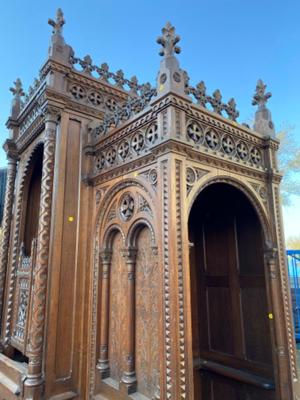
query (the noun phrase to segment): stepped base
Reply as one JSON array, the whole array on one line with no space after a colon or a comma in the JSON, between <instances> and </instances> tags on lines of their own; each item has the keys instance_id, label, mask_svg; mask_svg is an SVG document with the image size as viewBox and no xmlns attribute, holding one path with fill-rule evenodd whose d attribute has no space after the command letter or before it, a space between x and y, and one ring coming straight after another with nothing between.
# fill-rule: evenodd
<instances>
[{"instance_id":1,"label":"stepped base","mask_svg":"<svg viewBox=\"0 0 300 400\"><path fill-rule=\"evenodd\" d=\"M11 359L0 353L0 400L11 400L18 399L22 398L23 390L23 383L27 374L27 364L11 360Z\"/></svg>"}]
</instances>

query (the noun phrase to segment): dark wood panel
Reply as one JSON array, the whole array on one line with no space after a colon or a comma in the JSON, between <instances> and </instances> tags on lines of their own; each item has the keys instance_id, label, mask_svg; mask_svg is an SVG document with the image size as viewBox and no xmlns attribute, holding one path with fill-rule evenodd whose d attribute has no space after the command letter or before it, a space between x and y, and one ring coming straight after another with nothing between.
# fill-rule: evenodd
<instances>
[{"instance_id":1,"label":"dark wood panel","mask_svg":"<svg viewBox=\"0 0 300 400\"><path fill-rule=\"evenodd\" d=\"M199 197L192 210L189 224L190 240L193 244L190 255L192 302L193 353L194 359L200 357L228 368L233 368L266 379L273 379L274 373L272 364L271 343L266 295L261 229L256 214L244 196L234 188L220 184L206 189ZM236 377L220 382L214 373L208 383L202 382L202 373L195 373L195 379L201 379L194 384L195 397L200 399L201 395L216 400L223 398L238 399L245 393L251 392L249 383L243 390Z\"/></svg>"}]
</instances>

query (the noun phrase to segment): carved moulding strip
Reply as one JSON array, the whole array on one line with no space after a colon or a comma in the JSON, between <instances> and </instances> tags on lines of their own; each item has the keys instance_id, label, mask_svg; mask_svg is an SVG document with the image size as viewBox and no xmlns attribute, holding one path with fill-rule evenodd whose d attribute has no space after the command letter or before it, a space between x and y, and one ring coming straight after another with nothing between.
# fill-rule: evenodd
<instances>
[{"instance_id":1,"label":"carved moulding strip","mask_svg":"<svg viewBox=\"0 0 300 400\"><path fill-rule=\"evenodd\" d=\"M7 282L7 306L5 318L3 327L3 331L2 338L4 346L8 346L9 342L12 317L14 296L15 284L15 275L18 262L20 245L20 231L22 215L22 208L25 185L28 172L33 158L37 150L42 144L42 140L38 140L28 157L24 162L24 166L20 168L20 180L17 186L19 186L15 202L15 215L13 229L13 234L11 244L11 250L9 276Z\"/></svg>"},{"instance_id":2,"label":"carved moulding strip","mask_svg":"<svg viewBox=\"0 0 300 400\"><path fill-rule=\"evenodd\" d=\"M168 251L169 253L169 207L168 184L168 166L167 161L162 161L162 168L163 202L163 255L164 277L164 322L165 344L165 367L166 393L166 398L171 400L172 394L172 386L173 388L172 376L173 372L171 368L172 349L171 346L171 328L170 330L171 322L170 291L170 269Z\"/></svg>"},{"instance_id":3,"label":"carved moulding strip","mask_svg":"<svg viewBox=\"0 0 300 400\"><path fill-rule=\"evenodd\" d=\"M283 291L284 309L286 324L287 332L287 336L289 351L291 366L292 377L294 381L298 381L297 364L295 351L294 336L294 329L293 325L292 318L290 311L291 310L289 288L287 272L286 260L286 256L284 252L285 246L284 238L282 230L282 222L280 206L280 196L278 187L274 187L274 192L275 214L276 220L278 247L278 251L280 270L282 290Z\"/></svg>"},{"instance_id":4,"label":"carved moulding strip","mask_svg":"<svg viewBox=\"0 0 300 400\"><path fill-rule=\"evenodd\" d=\"M212 176L208 177L205 181L200 183L194 187L193 192L189 199L188 208L188 215L196 199L200 193L207 187L215 183L226 183L239 189L248 199L256 211L260 221L264 234L265 241L271 241L271 229L269 220L268 216L265 211L264 206L261 200L258 196L256 192L252 189L250 185L246 184L245 181L241 181L235 177L231 177L225 176L219 175L221 176Z\"/></svg>"},{"instance_id":5,"label":"carved moulding strip","mask_svg":"<svg viewBox=\"0 0 300 400\"><path fill-rule=\"evenodd\" d=\"M44 147L41 187L38 229L38 233L36 263L34 273L34 284L32 290L32 305L27 348L26 354L28 355L29 359L27 378L24 383L26 395L34 397L41 392L41 386L44 382L43 369L44 332L46 315L47 293L48 272L50 237L53 186L55 158L56 136L59 110L51 107L47 107L44 140Z\"/></svg>"},{"instance_id":6,"label":"carved moulding strip","mask_svg":"<svg viewBox=\"0 0 300 400\"><path fill-rule=\"evenodd\" d=\"M11 227L12 211L14 199L15 180L16 178L18 158L17 154L9 151L8 148L8 159L7 178L5 195L4 212L2 223L2 236L0 252L0 328L3 314L2 306L3 308L3 298L5 282L8 265L9 243L10 238L11 234Z\"/></svg>"},{"instance_id":7,"label":"carved moulding strip","mask_svg":"<svg viewBox=\"0 0 300 400\"><path fill-rule=\"evenodd\" d=\"M179 352L180 362L179 366L180 392L180 399L186 399L186 376L185 343L185 332L184 309L184 292L183 269L182 239L182 223L181 190L181 161L177 160L175 162L176 207L176 234L177 256L178 278L178 294L179 316Z\"/></svg>"}]
</instances>

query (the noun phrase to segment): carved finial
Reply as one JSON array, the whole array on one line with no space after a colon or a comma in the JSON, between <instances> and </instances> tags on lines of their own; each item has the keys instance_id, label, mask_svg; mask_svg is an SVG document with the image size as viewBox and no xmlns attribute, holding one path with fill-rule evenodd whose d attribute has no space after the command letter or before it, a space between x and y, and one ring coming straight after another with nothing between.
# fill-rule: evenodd
<instances>
[{"instance_id":1,"label":"carved finial","mask_svg":"<svg viewBox=\"0 0 300 400\"><path fill-rule=\"evenodd\" d=\"M179 54L181 50L180 47L176 46L176 44L180 41L180 37L179 36L175 34L175 29L168 21L165 26L162 30L162 36L157 38L157 43L162 45L162 47L159 53L162 56L168 57L173 55L174 53Z\"/></svg>"},{"instance_id":2,"label":"carved finial","mask_svg":"<svg viewBox=\"0 0 300 400\"><path fill-rule=\"evenodd\" d=\"M19 98L20 97L25 95L25 93L24 93L21 80L18 77L14 83L15 86L10 88L9 90L13 93L14 96Z\"/></svg>"},{"instance_id":3,"label":"carved finial","mask_svg":"<svg viewBox=\"0 0 300 400\"><path fill-rule=\"evenodd\" d=\"M58 7L56 14L56 18L55 20L51 19L48 19L48 24L52 26L53 28L53 29L52 33L61 35L63 29L62 29L65 22L64 16L62 10L59 8Z\"/></svg>"},{"instance_id":4,"label":"carved finial","mask_svg":"<svg viewBox=\"0 0 300 400\"><path fill-rule=\"evenodd\" d=\"M273 95L269 92L266 93L266 85L261 81L263 80L258 80L256 87L256 91L253 98L252 105L258 105L258 108L255 114L254 130L260 133L265 136L275 137L275 130L270 111L266 106L267 100Z\"/></svg>"},{"instance_id":5,"label":"carved finial","mask_svg":"<svg viewBox=\"0 0 300 400\"><path fill-rule=\"evenodd\" d=\"M194 95L197 101L197 103L203 107L205 107L208 100L206 93L206 86L204 82L205 81L200 81L196 86L196 90L194 91Z\"/></svg>"},{"instance_id":6,"label":"carved finial","mask_svg":"<svg viewBox=\"0 0 300 400\"><path fill-rule=\"evenodd\" d=\"M272 95L270 92L265 93L266 88L267 84L266 86L261 79L259 79L256 86L256 91L253 98L252 105L257 105L261 108L264 108L268 100Z\"/></svg>"},{"instance_id":7,"label":"carved finial","mask_svg":"<svg viewBox=\"0 0 300 400\"><path fill-rule=\"evenodd\" d=\"M235 122L239 115L239 111L236 108L236 103L234 98L231 98L228 102L228 103L229 104L225 105L225 109L228 115L229 119L233 120Z\"/></svg>"},{"instance_id":8,"label":"carved finial","mask_svg":"<svg viewBox=\"0 0 300 400\"><path fill-rule=\"evenodd\" d=\"M222 98L222 97L221 93L219 89L218 89L213 92L213 97L210 98L210 103L213 108L214 112L221 114L223 109Z\"/></svg>"}]
</instances>

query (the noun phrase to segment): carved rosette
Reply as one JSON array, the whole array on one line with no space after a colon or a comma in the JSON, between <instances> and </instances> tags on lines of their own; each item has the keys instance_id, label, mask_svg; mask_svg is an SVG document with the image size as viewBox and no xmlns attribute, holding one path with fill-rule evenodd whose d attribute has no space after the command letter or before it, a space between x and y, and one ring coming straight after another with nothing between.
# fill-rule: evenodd
<instances>
[{"instance_id":1,"label":"carved rosette","mask_svg":"<svg viewBox=\"0 0 300 400\"><path fill-rule=\"evenodd\" d=\"M11 231L11 226L12 212L14 197L14 193L15 183L17 168L18 156L15 148L15 144L11 140L7 140L5 144L5 148L7 152L8 161L7 176L5 199L4 212L2 224L2 238L0 250L0 317L2 320L3 295L7 269L8 257L9 243Z\"/></svg>"},{"instance_id":2,"label":"carved rosette","mask_svg":"<svg viewBox=\"0 0 300 400\"><path fill-rule=\"evenodd\" d=\"M29 386L39 385L42 375L42 358L44 337L44 333L46 302L49 252L50 230L54 168L55 148L56 130L57 122L56 113L48 113L46 119L42 179L38 234L37 259L35 268L33 292L33 296L32 315L30 323L30 330L28 347L29 363L28 379L24 385Z\"/></svg>"}]
</instances>

